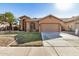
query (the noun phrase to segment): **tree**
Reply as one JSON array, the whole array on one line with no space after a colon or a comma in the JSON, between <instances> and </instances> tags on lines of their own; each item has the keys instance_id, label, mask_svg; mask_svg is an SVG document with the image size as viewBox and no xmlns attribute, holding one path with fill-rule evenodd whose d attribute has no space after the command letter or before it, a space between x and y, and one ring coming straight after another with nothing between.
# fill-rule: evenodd
<instances>
[{"instance_id":1,"label":"tree","mask_svg":"<svg viewBox=\"0 0 79 59\"><path fill-rule=\"evenodd\" d=\"M5 15L6 20L9 24L9 28L11 29L8 30L12 30L12 25L15 20L14 15L10 12L6 12Z\"/></svg>"},{"instance_id":2,"label":"tree","mask_svg":"<svg viewBox=\"0 0 79 59\"><path fill-rule=\"evenodd\" d=\"M4 19L4 14L1 14L0 17L0 21L1 23Z\"/></svg>"}]
</instances>

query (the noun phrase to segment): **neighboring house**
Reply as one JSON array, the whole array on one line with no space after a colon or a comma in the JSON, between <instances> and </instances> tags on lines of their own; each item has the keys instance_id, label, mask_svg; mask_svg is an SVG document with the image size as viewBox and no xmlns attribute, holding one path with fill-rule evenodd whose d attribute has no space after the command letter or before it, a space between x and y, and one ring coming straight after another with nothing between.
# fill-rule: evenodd
<instances>
[{"instance_id":1,"label":"neighboring house","mask_svg":"<svg viewBox=\"0 0 79 59\"><path fill-rule=\"evenodd\" d=\"M20 30L29 32L32 31L45 32L59 32L63 30L61 29L67 29L65 27L65 23L60 19L54 16L50 15L47 16L42 18L32 18L25 16L21 16L20 19L19 27L20 25Z\"/></svg>"},{"instance_id":2,"label":"neighboring house","mask_svg":"<svg viewBox=\"0 0 79 59\"><path fill-rule=\"evenodd\" d=\"M79 16L75 16L71 18L66 20L65 23L66 26L66 30L71 31L76 31L74 30L79 29Z\"/></svg>"},{"instance_id":3,"label":"neighboring house","mask_svg":"<svg viewBox=\"0 0 79 59\"><path fill-rule=\"evenodd\" d=\"M79 16L76 17L75 25L75 29L78 29L79 31Z\"/></svg>"},{"instance_id":4,"label":"neighboring house","mask_svg":"<svg viewBox=\"0 0 79 59\"><path fill-rule=\"evenodd\" d=\"M8 22L4 22L6 21L0 23L0 29L1 31L6 30L8 30L9 25Z\"/></svg>"},{"instance_id":5,"label":"neighboring house","mask_svg":"<svg viewBox=\"0 0 79 59\"><path fill-rule=\"evenodd\" d=\"M0 31L9 30L9 23L5 21L4 21L0 23ZM18 30L19 27L18 26L15 22L12 24L12 30Z\"/></svg>"}]
</instances>

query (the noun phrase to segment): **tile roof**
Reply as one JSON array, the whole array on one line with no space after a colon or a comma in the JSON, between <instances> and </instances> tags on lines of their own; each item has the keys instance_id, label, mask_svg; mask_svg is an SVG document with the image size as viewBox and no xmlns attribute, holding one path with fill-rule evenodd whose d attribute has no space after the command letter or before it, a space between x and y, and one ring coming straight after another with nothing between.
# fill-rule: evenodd
<instances>
[{"instance_id":1,"label":"tile roof","mask_svg":"<svg viewBox=\"0 0 79 59\"><path fill-rule=\"evenodd\" d=\"M58 18L52 15L49 15L42 18L31 18L27 16L24 15L24 16L19 17L20 19L24 17L28 18L32 21L38 21L46 17L51 16L56 18L62 21L67 22L74 21L75 20L79 20L79 16L74 16L70 18Z\"/></svg>"}]
</instances>

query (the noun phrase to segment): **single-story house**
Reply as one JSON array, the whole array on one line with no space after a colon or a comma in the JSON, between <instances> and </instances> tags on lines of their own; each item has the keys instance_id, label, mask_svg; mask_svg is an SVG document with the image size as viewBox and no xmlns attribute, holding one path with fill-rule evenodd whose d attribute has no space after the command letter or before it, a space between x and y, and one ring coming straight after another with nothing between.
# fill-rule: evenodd
<instances>
[{"instance_id":1,"label":"single-story house","mask_svg":"<svg viewBox=\"0 0 79 59\"><path fill-rule=\"evenodd\" d=\"M25 31L29 32L32 31L45 32L59 32L63 30L64 29L65 31L66 27L65 29L65 25L64 21L63 21L57 17L56 17L52 15L47 15L49 16L46 16L42 18L31 18L27 16L21 16L20 19L20 24L19 22L20 29L21 31Z\"/></svg>"}]
</instances>

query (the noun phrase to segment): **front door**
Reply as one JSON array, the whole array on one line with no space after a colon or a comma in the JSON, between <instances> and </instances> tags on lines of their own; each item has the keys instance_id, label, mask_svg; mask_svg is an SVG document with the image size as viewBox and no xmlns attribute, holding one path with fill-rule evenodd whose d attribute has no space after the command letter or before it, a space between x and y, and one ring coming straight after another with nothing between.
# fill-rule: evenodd
<instances>
[{"instance_id":1,"label":"front door","mask_svg":"<svg viewBox=\"0 0 79 59\"><path fill-rule=\"evenodd\" d=\"M35 23L33 21L30 26L32 32L35 32Z\"/></svg>"}]
</instances>

